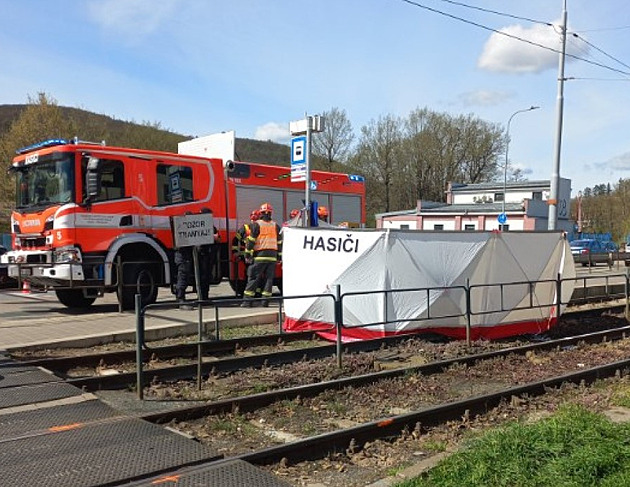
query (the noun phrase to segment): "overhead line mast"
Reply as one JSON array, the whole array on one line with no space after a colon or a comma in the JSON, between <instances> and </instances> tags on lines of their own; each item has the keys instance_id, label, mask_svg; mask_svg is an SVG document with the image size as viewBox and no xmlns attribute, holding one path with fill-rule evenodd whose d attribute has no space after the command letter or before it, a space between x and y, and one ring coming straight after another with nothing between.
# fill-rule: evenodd
<instances>
[{"instance_id":1,"label":"overhead line mast","mask_svg":"<svg viewBox=\"0 0 630 487\"><path fill-rule=\"evenodd\" d=\"M558 203L559 186L562 131L563 125L564 85L565 77L564 73L565 65L566 38L567 28L567 1L563 0L563 6L561 30L562 38L562 47L559 59L558 89L557 100L557 120L555 146L555 157L553 170L551 180L550 196L548 200L549 209L548 214L548 230L556 230L557 225Z\"/></svg>"}]
</instances>

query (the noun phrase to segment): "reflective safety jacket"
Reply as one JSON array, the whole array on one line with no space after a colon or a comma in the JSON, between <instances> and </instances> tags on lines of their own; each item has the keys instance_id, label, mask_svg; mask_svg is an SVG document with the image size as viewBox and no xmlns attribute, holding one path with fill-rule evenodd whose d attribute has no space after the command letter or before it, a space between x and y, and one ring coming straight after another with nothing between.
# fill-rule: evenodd
<instances>
[{"instance_id":1,"label":"reflective safety jacket","mask_svg":"<svg viewBox=\"0 0 630 487\"><path fill-rule=\"evenodd\" d=\"M247 240L251 233L251 227L252 223L244 223L237 231L232 241L232 252L237 255L242 257L246 250Z\"/></svg>"},{"instance_id":2,"label":"reflective safety jacket","mask_svg":"<svg viewBox=\"0 0 630 487\"><path fill-rule=\"evenodd\" d=\"M281 260L282 238L279 225L274 221L259 220L251 224L251 233L247 239L247 244L245 254L252 256L254 261L263 262L274 262Z\"/></svg>"}]
</instances>

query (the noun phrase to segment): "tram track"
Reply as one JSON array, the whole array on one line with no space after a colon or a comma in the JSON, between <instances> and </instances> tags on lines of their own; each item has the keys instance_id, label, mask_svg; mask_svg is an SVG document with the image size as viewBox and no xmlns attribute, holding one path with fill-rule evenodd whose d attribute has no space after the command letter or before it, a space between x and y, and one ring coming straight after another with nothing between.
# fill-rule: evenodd
<instances>
[{"instance_id":1,"label":"tram track","mask_svg":"<svg viewBox=\"0 0 630 487\"><path fill-rule=\"evenodd\" d=\"M449 421L455 421L464 418L468 419L486 412L512 397L531 396L538 396L567 383L589 385L597 380L614 376L630 368L630 359L628 359L580 371L508 388L495 392L437 405L432 407L399 415L382 418L355 426L306 438L293 442L238 455L234 457L255 464L262 465L284 461L295 462L320 458L330 452L358 449L368 441L388 437L396 437L411 431L421 432Z\"/></svg>"},{"instance_id":2,"label":"tram track","mask_svg":"<svg viewBox=\"0 0 630 487\"><path fill-rule=\"evenodd\" d=\"M337 352L337 346L329 344L297 349L277 351L243 356L235 356L201 362L201 375L227 375L238 371L259 369L264 367L281 366L304 361L314 361L334 357ZM102 389L118 389L125 388L136 381L137 372L124 372L111 375L98 375L86 377L67 377L66 382L88 391L94 391ZM153 383L160 382L193 379L198 373L198 364L194 363L148 369L143 372L144 376ZM404 335L342 344L343 355L375 351L393 347L402 342L417 339L418 337Z\"/></svg>"},{"instance_id":3,"label":"tram track","mask_svg":"<svg viewBox=\"0 0 630 487\"><path fill-rule=\"evenodd\" d=\"M525 402L568 384L585 387L600 379L623 376L630 368L630 359L624 359L558 374L550 370L547 377L522 383L511 383L480 394L466 394L443 401L411 408L397 414L381 415L376 410L374 418L358 420L351 426L334 428L330 431L318 430L284 442L277 442L247 451L247 446L238 446L242 450L226 454L227 460L238 459L257 465L276 465L274 471L299 462L320 460L331 455L351 457L378 439L393 442L409 437L419 437L448 422L467 423L475 418L515 399ZM211 422L206 418L210 415L220 415L219 421L233 421L237 424L265 424L273 416L277 416L278 408L263 414L247 415L246 411L255 411L280 401L285 401L283 407L287 408L286 401L295 400L306 410L312 410L314 415L325 409L320 402L308 402L305 398L330 391L343 389L360 401L362 396L356 393L363 385L377 381L386 382L380 390L386 390L394 384L387 380L393 377L415 384L413 377L427 378L431 373L438 374L447 370L466 378L466 371L477 363L490 362L500 357L517 352L523 357L529 352L544 349L555 354L592 344L612 346L616 340L623 340L630 331L630 326L617 330L611 330L502 351L446 361L419 368L413 368L338 380L323 384L243 398L236 398L185 410L145 415L144 420L160 423L168 422L169 426L197 436L202 442L209 439L212 446L214 437L208 434L197 435ZM627 357L629 348L627 342L623 353ZM583 353L589 355L591 348L584 348ZM453 372L455 365L463 366ZM425 389L418 388L418 395ZM204 425L198 428L191 424ZM279 419L276 425L283 423ZM330 393L325 400L330 400ZM195 422L195 418L203 420Z\"/></svg>"},{"instance_id":4,"label":"tram track","mask_svg":"<svg viewBox=\"0 0 630 487\"><path fill-rule=\"evenodd\" d=\"M284 365L299 362L320 360L336 356L337 345L319 339L314 332L300 332L242 337L225 340L204 341L201 345L202 358L201 371L203 375L226 375L245 370ZM42 367L55 373L70 383L87 391L127 388L136 382L137 376L135 369L136 350L128 350L56 357L47 357L22 361L21 364ZM144 363L150 363L152 367L144 369L145 380L153 382L164 382L193 379L199 372L197 361L198 343L184 343L175 345L147 347L144 351ZM403 351L398 347L401 343L415 341L422 343L431 339L431 335L411 334L347 343L342 346L343 355L356 353L382 351L376 359L380 362L387 362L388 358L397 358L402 355L413 356L418 347ZM518 353L519 348L525 351L553 346L553 341L514 348L507 346L508 353ZM602 310L587 310L573 313L573 320L590 317ZM299 344L303 341L313 342L304 347L286 349L288 344L295 343ZM459 358L462 363L478 360L474 354L471 359ZM169 365L170 361L188 361L184 365ZM624 327L603 332L617 337L616 332ZM492 347L506 348L506 343L495 342ZM491 351L487 357L497 356L501 351ZM99 369L109 372L104 375L98 375ZM78 370L81 376L72 372Z\"/></svg>"},{"instance_id":5,"label":"tram track","mask_svg":"<svg viewBox=\"0 0 630 487\"><path fill-rule=\"evenodd\" d=\"M512 354L523 355L532 352L559 349L576 346L581 343L592 344L621 340L630 336L630 325L618 329L602 331L544 342L509 348L472 355L433 362L425 365L399 368L337 379L313 384L305 384L293 387L244 396L224 399L200 406L188 408L180 408L169 411L149 414L142 417L148 421L158 423L166 423L175 420L190 420L213 414L225 413L236 410L241 411L252 411L280 400L293 399L300 397L311 397L329 390L337 390L349 387L359 387L372 383L405 376L412 374L426 376L440 373L455 365L471 366L479 362L508 356Z\"/></svg>"},{"instance_id":6,"label":"tram track","mask_svg":"<svg viewBox=\"0 0 630 487\"><path fill-rule=\"evenodd\" d=\"M60 373L67 373L70 369L81 368L94 368L104 364L128 363L136 360L136 352L130 343L128 350L122 350L84 354L76 354L58 357L29 358L25 360L20 360L20 364L41 367ZM223 340L205 341L201 346L202 354L217 356L234 355L240 350L258 347L276 346L297 341L319 341L323 344L328 343L318 338L315 332L307 331L292 333L281 333L253 336L248 336ZM144 347L145 361L155 360L164 361L179 358L195 358L198 352L198 344L193 342L169 345Z\"/></svg>"}]
</instances>

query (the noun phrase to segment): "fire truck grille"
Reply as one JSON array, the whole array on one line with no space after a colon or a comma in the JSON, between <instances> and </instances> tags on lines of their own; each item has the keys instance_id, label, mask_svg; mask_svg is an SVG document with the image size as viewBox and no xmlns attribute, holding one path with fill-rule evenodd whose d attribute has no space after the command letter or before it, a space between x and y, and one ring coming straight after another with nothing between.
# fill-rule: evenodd
<instances>
[{"instance_id":1,"label":"fire truck grille","mask_svg":"<svg viewBox=\"0 0 630 487\"><path fill-rule=\"evenodd\" d=\"M23 249L32 249L45 246L46 242L45 236L40 238L24 239L21 240L21 245Z\"/></svg>"}]
</instances>

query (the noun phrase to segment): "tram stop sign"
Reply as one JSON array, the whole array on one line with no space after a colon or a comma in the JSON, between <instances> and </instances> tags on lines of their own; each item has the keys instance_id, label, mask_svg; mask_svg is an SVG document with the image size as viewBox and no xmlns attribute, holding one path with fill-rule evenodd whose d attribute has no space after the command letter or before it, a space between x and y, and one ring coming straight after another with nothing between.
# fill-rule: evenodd
<instances>
[{"instance_id":1,"label":"tram stop sign","mask_svg":"<svg viewBox=\"0 0 630 487\"><path fill-rule=\"evenodd\" d=\"M507 216L505 212L503 212L499 214L497 218L499 223L503 225L507 222Z\"/></svg>"},{"instance_id":2,"label":"tram stop sign","mask_svg":"<svg viewBox=\"0 0 630 487\"><path fill-rule=\"evenodd\" d=\"M214 234L213 215L209 213L194 214L171 217L171 227L173 235L174 247L178 248L191 246L206 245L214 243Z\"/></svg>"}]
</instances>

